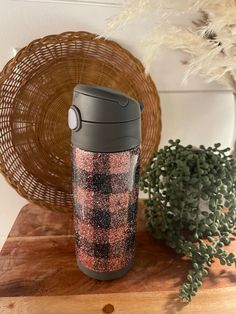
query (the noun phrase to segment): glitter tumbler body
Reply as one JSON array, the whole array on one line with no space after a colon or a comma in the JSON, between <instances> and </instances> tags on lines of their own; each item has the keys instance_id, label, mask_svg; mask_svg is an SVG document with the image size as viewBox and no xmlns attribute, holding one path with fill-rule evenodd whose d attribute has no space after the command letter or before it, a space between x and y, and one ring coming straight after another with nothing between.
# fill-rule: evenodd
<instances>
[{"instance_id":1,"label":"glitter tumbler body","mask_svg":"<svg viewBox=\"0 0 236 314\"><path fill-rule=\"evenodd\" d=\"M80 270L90 277L101 280L109 280L121 277L130 269L134 261L137 205L139 186L140 138L140 105L133 99L114 90L90 85L78 85L75 89L73 104L69 113L69 124L72 130L73 191L74 199L74 222L76 245L76 252L77 262ZM92 105L90 102L92 97Z\"/></svg>"}]
</instances>

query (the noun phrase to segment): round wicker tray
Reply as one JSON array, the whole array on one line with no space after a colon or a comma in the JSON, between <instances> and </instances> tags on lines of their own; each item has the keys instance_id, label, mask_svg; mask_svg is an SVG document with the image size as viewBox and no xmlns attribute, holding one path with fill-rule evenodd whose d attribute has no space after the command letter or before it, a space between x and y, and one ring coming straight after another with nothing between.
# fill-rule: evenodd
<instances>
[{"instance_id":1,"label":"round wicker tray","mask_svg":"<svg viewBox=\"0 0 236 314\"><path fill-rule=\"evenodd\" d=\"M73 209L72 192L70 131L67 125L67 112L72 100L72 92L75 85L79 83L91 83L116 88L145 103L145 110L142 117L142 169L149 160L153 152L158 146L160 140L161 124L161 115L158 95L154 84L150 77L145 75L142 63L115 42L96 38L95 34L84 32L69 32L58 35L52 35L34 41L19 51L15 58L9 61L0 75L0 170L17 192L28 200L47 208L63 211L69 211Z\"/></svg>"}]
</instances>

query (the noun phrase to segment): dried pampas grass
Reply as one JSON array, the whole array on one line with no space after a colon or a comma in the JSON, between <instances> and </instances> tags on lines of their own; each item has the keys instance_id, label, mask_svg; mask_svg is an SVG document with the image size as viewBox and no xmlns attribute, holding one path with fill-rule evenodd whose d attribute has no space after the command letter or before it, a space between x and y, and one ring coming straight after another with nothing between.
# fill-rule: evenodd
<instances>
[{"instance_id":1,"label":"dried pampas grass","mask_svg":"<svg viewBox=\"0 0 236 314\"><path fill-rule=\"evenodd\" d=\"M124 3L123 8L120 13L111 20L108 24L107 30L103 36L108 37L116 30L130 22L135 18L149 15L156 11L163 11L161 26L153 31L144 42L145 47L144 62L147 73L153 61L156 57L161 47L164 46L171 49L184 51L188 56L188 67L184 79L185 82L191 75L199 75L205 78L207 82L217 81L231 88L236 92L236 0L173 0L129 0ZM200 18L193 22L188 28L177 25L171 25L168 20L171 15L182 14L189 14L189 12L199 14Z\"/></svg>"}]
</instances>

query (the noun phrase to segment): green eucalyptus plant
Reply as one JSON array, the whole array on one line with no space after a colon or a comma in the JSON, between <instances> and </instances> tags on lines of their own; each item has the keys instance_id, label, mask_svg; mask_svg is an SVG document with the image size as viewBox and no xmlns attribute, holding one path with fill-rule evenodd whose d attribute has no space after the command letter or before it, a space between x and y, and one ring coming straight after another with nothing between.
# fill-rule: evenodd
<instances>
[{"instance_id":1,"label":"green eucalyptus plant","mask_svg":"<svg viewBox=\"0 0 236 314\"><path fill-rule=\"evenodd\" d=\"M208 275L209 268L217 258L223 266L236 264L236 258L233 252L229 253L225 251L225 246L229 245L232 239L236 234L236 163L233 156L229 154L229 148L221 149L219 144L206 148L202 145L198 148L194 148L190 145L182 146L179 140L170 140L169 145L155 153L140 182L141 189L148 194L146 213L148 227L155 238L163 240L178 253L187 256L192 262L192 267L189 271L185 282L179 292L180 298L189 301L196 295L198 288L202 285L203 277Z\"/></svg>"}]
</instances>

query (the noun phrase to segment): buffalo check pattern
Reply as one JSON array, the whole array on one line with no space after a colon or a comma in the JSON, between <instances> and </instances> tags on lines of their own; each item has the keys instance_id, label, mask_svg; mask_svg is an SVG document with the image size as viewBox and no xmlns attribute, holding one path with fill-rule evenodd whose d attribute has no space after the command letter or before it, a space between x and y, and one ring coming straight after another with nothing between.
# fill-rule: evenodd
<instances>
[{"instance_id":1,"label":"buffalo check pattern","mask_svg":"<svg viewBox=\"0 0 236 314\"><path fill-rule=\"evenodd\" d=\"M141 148L137 147L129 151L113 153L96 153L84 151L74 147L73 150L73 181L74 203L75 210L74 217L74 222L76 245L76 254L78 263L95 272L109 272L119 270L128 265L134 259L135 244L136 222L139 174L140 161L139 157Z\"/></svg>"}]
</instances>

